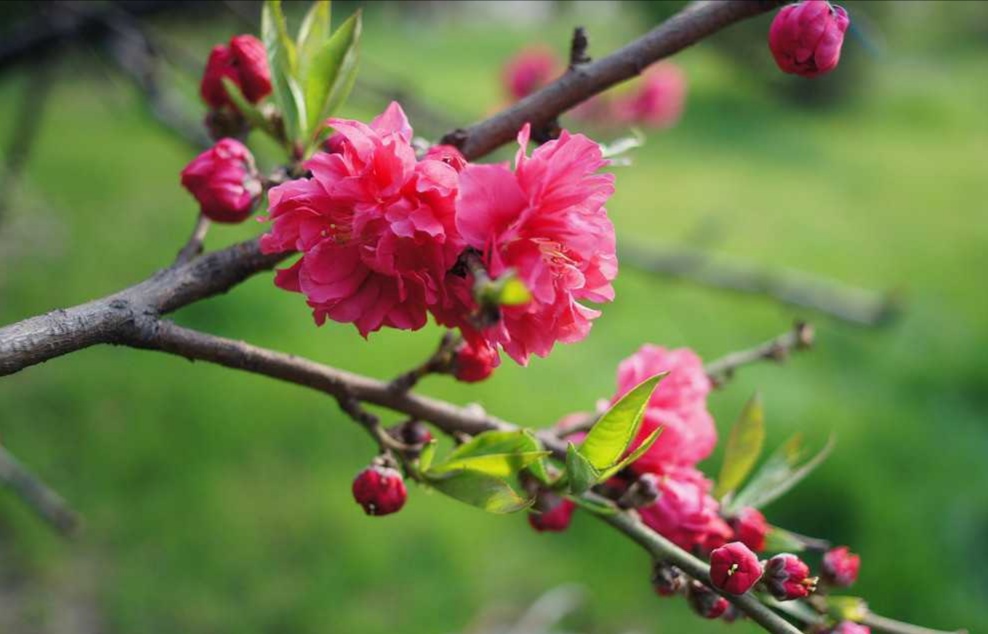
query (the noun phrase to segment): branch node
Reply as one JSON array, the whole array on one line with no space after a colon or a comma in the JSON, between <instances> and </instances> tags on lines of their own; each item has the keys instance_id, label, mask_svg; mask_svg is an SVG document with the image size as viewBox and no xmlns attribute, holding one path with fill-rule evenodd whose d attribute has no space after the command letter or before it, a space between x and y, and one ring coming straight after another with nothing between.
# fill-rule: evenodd
<instances>
[{"instance_id":1,"label":"branch node","mask_svg":"<svg viewBox=\"0 0 988 634\"><path fill-rule=\"evenodd\" d=\"M571 42L570 54L569 71L574 71L577 66L590 63L592 60L587 52L589 45L588 37L584 26L577 26L574 30Z\"/></svg>"}]
</instances>

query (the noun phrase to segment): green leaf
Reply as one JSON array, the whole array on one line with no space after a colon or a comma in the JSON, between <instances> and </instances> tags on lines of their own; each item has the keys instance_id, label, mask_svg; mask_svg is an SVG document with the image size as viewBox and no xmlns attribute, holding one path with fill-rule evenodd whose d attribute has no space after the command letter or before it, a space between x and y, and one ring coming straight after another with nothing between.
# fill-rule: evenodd
<instances>
[{"instance_id":1,"label":"green leaf","mask_svg":"<svg viewBox=\"0 0 988 634\"><path fill-rule=\"evenodd\" d=\"M638 459L647 452L658 438L664 428L660 427L655 430L632 452L618 463L601 474L598 482L603 482L609 479Z\"/></svg>"},{"instance_id":2,"label":"green leaf","mask_svg":"<svg viewBox=\"0 0 988 634\"><path fill-rule=\"evenodd\" d=\"M756 392L745 406L733 427L727 440L724 459L714 493L715 497L722 498L727 494L737 489L744 481L755 465L762 450L765 436L764 411L760 395Z\"/></svg>"},{"instance_id":3,"label":"green leaf","mask_svg":"<svg viewBox=\"0 0 988 634\"><path fill-rule=\"evenodd\" d=\"M433 439L422 448L418 461L418 468L420 472L427 472L430 468L433 462L437 447L437 441Z\"/></svg>"},{"instance_id":4,"label":"green leaf","mask_svg":"<svg viewBox=\"0 0 988 634\"><path fill-rule=\"evenodd\" d=\"M484 473L491 476L505 478L511 476L551 454L546 451L533 451L531 452L487 454L445 460L442 464L433 467L425 474L429 477L441 475L448 472L466 470Z\"/></svg>"},{"instance_id":5,"label":"green leaf","mask_svg":"<svg viewBox=\"0 0 988 634\"><path fill-rule=\"evenodd\" d=\"M270 131L270 126L267 120L258 108L249 102L243 94L239 86L227 76L220 79L228 95L236 108L247 120L254 127L266 131Z\"/></svg>"},{"instance_id":6,"label":"green leaf","mask_svg":"<svg viewBox=\"0 0 988 634\"><path fill-rule=\"evenodd\" d=\"M327 0L318 0L313 2L303 21L298 33L296 45L298 60L299 77L306 77L308 68L317 52L330 37L331 27L331 2Z\"/></svg>"},{"instance_id":7,"label":"green leaf","mask_svg":"<svg viewBox=\"0 0 988 634\"><path fill-rule=\"evenodd\" d=\"M429 485L448 496L492 513L499 514L512 513L526 509L534 503L534 499L526 499L522 497L503 480L495 477L474 471L456 471L437 478L428 478Z\"/></svg>"},{"instance_id":8,"label":"green leaf","mask_svg":"<svg viewBox=\"0 0 988 634\"><path fill-rule=\"evenodd\" d=\"M540 481L545 484L551 484L552 480L545 465L545 459L543 458L535 461L528 465L528 470ZM544 447L535 435L530 430L522 430L528 442L527 446L529 451L543 451Z\"/></svg>"},{"instance_id":9,"label":"green leaf","mask_svg":"<svg viewBox=\"0 0 988 634\"><path fill-rule=\"evenodd\" d=\"M298 84L297 75L297 63L295 47L288 35L280 0L267 0L263 6L261 27L262 37L265 47L272 76L273 93L283 119L287 137L290 144L302 136L302 127L306 121L304 96Z\"/></svg>"},{"instance_id":10,"label":"green leaf","mask_svg":"<svg viewBox=\"0 0 988 634\"><path fill-rule=\"evenodd\" d=\"M599 419L590 430L580 447L579 451L597 471L608 470L618 462L636 436L647 404L657 384L668 373L663 373L645 380L626 394L605 413Z\"/></svg>"},{"instance_id":11,"label":"green leaf","mask_svg":"<svg viewBox=\"0 0 988 634\"><path fill-rule=\"evenodd\" d=\"M589 489L598 482L600 474L589 461L579 451L571 442L567 447L566 466L566 473L568 480L570 492L576 495L580 495Z\"/></svg>"},{"instance_id":12,"label":"green leaf","mask_svg":"<svg viewBox=\"0 0 988 634\"><path fill-rule=\"evenodd\" d=\"M318 134L319 124L333 113L345 100L353 86L356 76L362 20L359 9L339 27L328 40L324 42L314 55L304 74L305 100L308 115L307 125L314 135Z\"/></svg>"},{"instance_id":13,"label":"green leaf","mask_svg":"<svg viewBox=\"0 0 988 634\"><path fill-rule=\"evenodd\" d=\"M619 512L616 507L610 504L587 499L581 496L568 495L564 496L578 506L598 515L615 515Z\"/></svg>"},{"instance_id":14,"label":"green leaf","mask_svg":"<svg viewBox=\"0 0 988 634\"><path fill-rule=\"evenodd\" d=\"M771 552L783 552L794 553L804 551L806 547L805 543L789 531L772 526L766 535L765 546L764 550Z\"/></svg>"},{"instance_id":15,"label":"green leaf","mask_svg":"<svg viewBox=\"0 0 988 634\"><path fill-rule=\"evenodd\" d=\"M844 620L858 622L866 618L869 612L867 604L863 598L851 596L827 596L827 606L830 616L839 621Z\"/></svg>"},{"instance_id":16,"label":"green leaf","mask_svg":"<svg viewBox=\"0 0 988 634\"><path fill-rule=\"evenodd\" d=\"M450 454L447 460L453 460L473 456L530 451L538 451L538 447L533 448L530 437L522 430L516 431L489 431L479 434L467 442L456 447Z\"/></svg>"},{"instance_id":17,"label":"green leaf","mask_svg":"<svg viewBox=\"0 0 988 634\"><path fill-rule=\"evenodd\" d=\"M799 463L802 456L801 438L798 434L777 450L759 469L745 488L729 504L729 508L725 510L729 514L747 506L758 508L762 507L782 496L809 474L826 459L834 445L834 437L830 438L824 448L815 456L801 465Z\"/></svg>"}]
</instances>

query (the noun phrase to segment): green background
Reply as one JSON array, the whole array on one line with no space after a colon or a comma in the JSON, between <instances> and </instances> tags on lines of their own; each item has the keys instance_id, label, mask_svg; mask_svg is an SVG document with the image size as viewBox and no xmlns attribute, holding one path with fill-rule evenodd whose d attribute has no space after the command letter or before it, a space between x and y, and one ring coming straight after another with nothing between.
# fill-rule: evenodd
<instances>
[{"instance_id":1,"label":"green background","mask_svg":"<svg viewBox=\"0 0 988 634\"><path fill-rule=\"evenodd\" d=\"M764 40L770 17L764 16L677 56L691 83L686 112L679 127L651 134L631 167L617 168L617 192L608 207L621 240L652 247L696 246L772 267L788 267L903 296L906 313L886 328L869 330L775 302L655 277L626 268L618 277L616 303L607 307L588 338L521 369L508 360L489 382L467 387L441 377L426 380L421 391L459 403L474 402L520 425L544 426L613 392L615 365L644 342L693 347L707 360L775 336L801 316L816 325L818 346L783 366L747 367L709 402L723 434L754 390L763 392L771 447L800 430L817 444L833 431L839 440L833 456L798 489L766 510L773 523L850 545L864 560L855 589L879 613L942 628L988 628L988 347L988 172L988 14L980 3L851 3L851 17L869 32L848 39L842 67L821 85L774 72ZM648 585L649 562L635 546L584 513L564 535L535 535L521 516L495 517L413 487L405 511L386 518L366 518L350 497L350 479L374 454L370 440L322 394L161 354L106 346L89 349L0 380L0 435L5 446L69 499L87 518L84 534L70 543L57 538L8 492L0 492L0 630L15 632L254 632L436 633L468 631L488 615L514 615L551 587L576 582L588 591L585 606L567 622L572 630L603 633L756 631L752 625L701 622L680 601L658 599ZM94 298L138 281L171 260L193 224L195 206L178 184L178 173L195 153L151 119L132 85L85 44L59 58L40 136L20 186L8 193L0 227L0 324ZM501 63L527 42L542 41L565 53L570 27L585 21L598 57L649 27L666 6L557 4L546 23L479 17L483 7L466 3L422 10L377 4L367 8L362 77L412 93L462 125L490 113L503 101L498 80ZM260 275L228 294L182 310L175 319L184 324L385 379L426 357L440 331L376 333L364 342L350 325L315 328L301 298L273 288L270 275ZM219 11L214 19L187 21L180 14L152 21L156 33L204 61L209 46L244 28ZM28 69L0 78L0 138L8 137ZM210 250L256 235L263 228L252 221L210 231ZM386 104L358 93L345 114L367 119ZM624 130L593 131L601 141L624 134ZM434 139L444 130L418 125L418 132ZM701 466L716 473L720 452ZM261 164L271 167L274 155L261 148ZM353 7L340 5L337 22Z\"/></svg>"}]
</instances>

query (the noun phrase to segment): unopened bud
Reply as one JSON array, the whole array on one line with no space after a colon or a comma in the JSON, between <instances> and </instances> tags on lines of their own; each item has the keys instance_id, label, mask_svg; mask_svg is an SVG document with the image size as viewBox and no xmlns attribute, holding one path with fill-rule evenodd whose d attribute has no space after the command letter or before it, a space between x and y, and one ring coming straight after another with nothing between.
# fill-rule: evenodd
<instances>
[{"instance_id":1,"label":"unopened bud","mask_svg":"<svg viewBox=\"0 0 988 634\"><path fill-rule=\"evenodd\" d=\"M852 585L857 579L860 567L860 559L859 555L852 553L846 545L830 549L824 556L822 562L823 579L830 585L845 587Z\"/></svg>"},{"instance_id":2,"label":"unopened bud","mask_svg":"<svg viewBox=\"0 0 988 634\"><path fill-rule=\"evenodd\" d=\"M368 515L386 515L399 511L403 506L407 497L407 491L401 473L394 468L378 465L373 465L360 472L353 482L352 490L354 498L364 509Z\"/></svg>"},{"instance_id":3,"label":"unopened bud","mask_svg":"<svg viewBox=\"0 0 988 634\"><path fill-rule=\"evenodd\" d=\"M654 565L651 580L653 588L658 595L663 596L672 596L679 593L685 588L687 580L685 576L679 568L663 561L656 561Z\"/></svg>"},{"instance_id":4,"label":"unopened bud","mask_svg":"<svg viewBox=\"0 0 988 634\"><path fill-rule=\"evenodd\" d=\"M784 553L773 557L764 564L764 574L762 579L771 594L778 600L783 601L804 598L816 590L817 577L810 577L809 567L796 555Z\"/></svg>"},{"instance_id":5,"label":"unopened bud","mask_svg":"<svg viewBox=\"0 0 988 634\"><path fill-rule=\"evenodd\" d=\"M740 542L732 542L712 551L710 559L710 579L713 586L723 591L737 595L744 594L758 582L762 575L761 565L756 555L744 544Z\"/></svg>"},{"instance_id":6,"label":"unopened bud","mask_svg":"<svg viewBox=\"0 0 988 634\"><path fill-rule=\"evenodd\" d=\"M532 528L539 532L561 532L567 530L576 506L573 502L550 491L544 491L538 494L535 510L529 512L528 519Z\"/></svg>"},{"instance_id":7,"label":"unopened bud","mask_svg":"<svg viewBox=\"0 0 988 634\"><path fill-rule=\"evenodd\" d=\"M646 473L641 476L633 483L628 488L618 501L618 505L624 509L644 507L654 503L658 499L661 492L659 487L660 479L656 474L650 473Z\"/></svg>"},{"instance_id":8,"label":"unopened bud","mask_svg":"<svg viewBox=\"0 0 988 634\"><path fill-rule=\"evenodd\" d=\"M706 586L699 582L694 580L689 584L688 589L687 598L690 605L695 612L701 616L708 619L715 619L721 617L727 610L730 604L727 600Z\"/></svg>"}]
</instances>

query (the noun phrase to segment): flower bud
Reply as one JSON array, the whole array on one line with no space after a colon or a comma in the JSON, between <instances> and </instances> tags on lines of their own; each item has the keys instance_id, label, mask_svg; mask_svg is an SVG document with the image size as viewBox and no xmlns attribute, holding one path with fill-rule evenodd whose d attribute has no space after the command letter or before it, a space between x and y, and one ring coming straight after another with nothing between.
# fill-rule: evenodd
<instances>
[{"instance_id":1,"label":"flower bud","mask_svg":"<svg viewBox=\"0 0 988 634\"><path fill-rule=\"evenodd\" d=\"M495 368L499 365L500 359L496 348L482 341L472 342L464 342L456 349L452 364L452 372L457 380L470 383L482 381L490 376Z\"/></svg>"},{"instance_id":2,"label":"flower bud","mask_svg":"<svg viewBox=\"0 0 988 634\"><path fill-rule=\"evenodd\" d=\"M246 99L252 103L256 103L272 92L271 78L264 46L257 38L250 35L240 35L232 38L228 45L218 45L213 48L208 59L200 87L201 96L205 102L214 108L226 106L233 107L222 81L225 76L238 86Z\"/></svg>"},{"instance_id":3,"label":"flower bud","mask_svg":"<svg viewBox=\"0 0 988 634\"><path fill-rule=\"evenodd\" d=\"M731 518L730 525L734 533L734 539L743 543L754 552L762 552L765 548L765 542L769 527L763 513L752 507L744 507L736 517Z\"/></svg>"},{"instance_id":4,"label":"flower bud","mask_svg":"<svg viewBox=\"0 0 988 634\"><path fill-rule=\"evenodd\" d=\"M534 510L528 513L528 521L532 528L539 532L562 532L568 528L576 505L571 501L549 491L543 491L538 496Z\"/></svg>"},{"instance_id":5,"label":"flower bud","mask_svg":"<svg viewBox=\"0 0 988 634\"><path fill-rule=\"evenodd\" d=\"M235 139L226 138L219 141L211 148L198 156L185 167L181 174L182 185L196 198L204 215L217 222L234 223L242 221L250 215L263 190L254 165L254 159L248 148Z\"/></svg>"},{"instance_id":6,"label":"flower bud","mask_svg":"<svg viewBox=\"0 0 988 634\"><path fill-rule=\"evenodd\" d=\"M857 579L860 566L860 557L856 554L852 553L846 545L830 549L823 557L822 568L824 580L830 585L846 587L852 585Z\"/></svg>"},{"instance_id":7,"label":"flower bud","mask_svg":"<svg viewBox=\"0 0 988 634\"><path fill-rule=\"evenodd\" d=\"M783 7L774 18L769 31L769 46L778 66L783 72L796 74L806 77L814 77L830 72L838 65L844 36L850 22L847 12L840 6L832 5L825 0L810 0Z\"/></svg>"},{"instance_id":8,"label":"flower bud","mask_svg":"<svg viewBox=\"0 0 988 634\"><path fill-rule=\"evenodd\" d=\"M794 554L783 553L773 557L764 564L764 574L762 579L771 594L777 599L781 601L791 600L805 597L816 590L817 578L809 576L810 572L809 567Z\"/></svg>"},{"instance_id":9,"label":"flower bud","mask_svg":"<svg viewBox=\"0 0 988 634\"><path fill-rule=\"evenodd\" d=\"M432 441L433 437L427 426L419 420L410 420L398 426L397 433L397 438L403 443L410 446L422 446Z\"/></svg>"},{"instance_id":10,"label":"flower bud","mask_svg":"<svg viewBox=\"0 0 988 634\"><path fill-rule=\"evenodd\" d=\"M693 580L688 587L687 599L690 605L696 613L707 619L716 619L723 615L727 610L730 604L725 598L719 595L701 583Z\"/></svg>"},{"instance_id":11,"label":"flower bud","mask_svg":"<svg viewBox=\"0 0 988 634\"><path fill-rule=\"evenodd\" d=\"M852 622L853 621L843 621L831 630L831 634L871 634L871 629L867 626Z\"/></svg>"},{"instance_id":12,"label":"flower bud","mask_svg":"<svg viewBox=\"0 0 988 634\"><path fill-rule=\"evenodd\" d=\"M438 160L447 164L454 168L457 172L461 172L466 166L468 162L461 152L455 146L449 145L433 145L427 150L424 156L424 160Z\"/></svg>"},{"instance_id":13,"label":"flower bud","mask_svg":"<svg viewBox=\"0 0 988 634\"><path fill-rule=\"evenodd\" d=\"M368 515L386 515L399 511L403 506L407 497L407 491L401 474L394 468L378 465L373 465L360 472L354 480L352 490L354 498L364 509Z\"/></svg>"},{"instance_id":14,"label":"flower bud","mask_svg":"<svg viewBox=\"0 0 988 634\"><path fill-rule=\"evenodd\" d=\"M678 593L685 588L687 579L680 569L666 562L660 561L656 561L654 565L651 580L653 588L658 595L663 596L672 596Z\"/></svg>"},{"instance_id":15,"label":"flower bud","mask_svg":"<svg viewBox=\"0 0 988 634\"><path fill-rule=\"evenodd\" d=\"M732 542L712 551L710 558L710 580L714 587L729 593L739 595L744 594L758 582L762 575L762 569L757 557L743 542Z\"/></svg>"}]
</instances>

